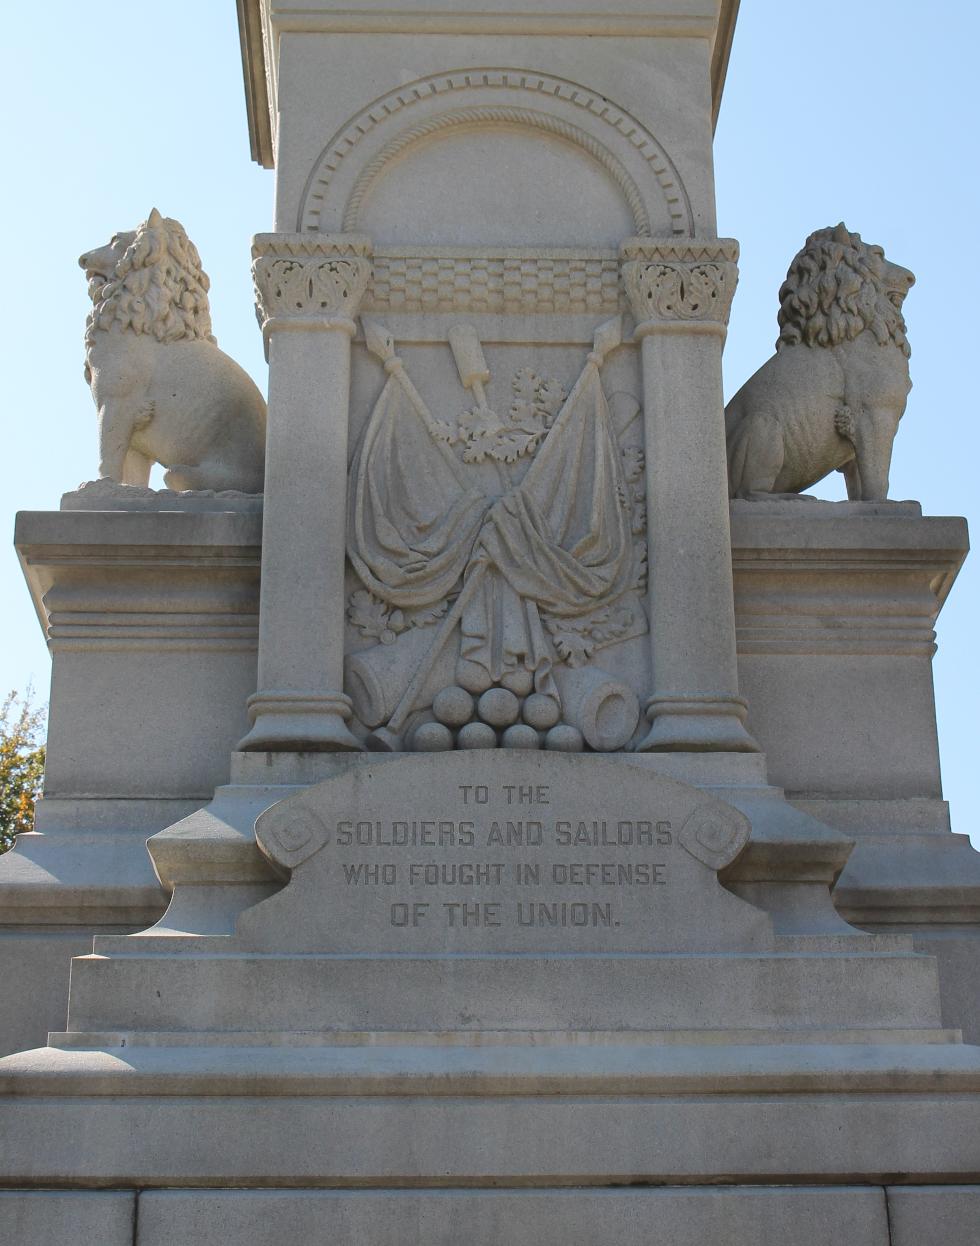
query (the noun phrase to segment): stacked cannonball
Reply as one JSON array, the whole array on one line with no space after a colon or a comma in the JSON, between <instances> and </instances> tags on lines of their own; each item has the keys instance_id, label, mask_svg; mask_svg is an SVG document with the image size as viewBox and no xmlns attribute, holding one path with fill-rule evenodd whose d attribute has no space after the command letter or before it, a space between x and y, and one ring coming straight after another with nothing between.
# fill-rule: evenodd
<instances>
[{"instance_id":1,"label":"stacked cannonball","mask_svg":"<svg viewBox=\"0 0 980 1246\"><path fill-rule=\"evenodd\" d=\"M558 699L547 694L533 692L532 676L527 672L526 690L522 696L514 687L523 685L512 678L509 687L495 685L476 695L458 684L446 687L438 692L431 705L435 721L422 722L412 733L408 744L412 751L446 751L454 749L476 749L507 748L578 752L584 749L583 737L578 728L560 721L561 711Z\"/></svg>"}]
</instances>

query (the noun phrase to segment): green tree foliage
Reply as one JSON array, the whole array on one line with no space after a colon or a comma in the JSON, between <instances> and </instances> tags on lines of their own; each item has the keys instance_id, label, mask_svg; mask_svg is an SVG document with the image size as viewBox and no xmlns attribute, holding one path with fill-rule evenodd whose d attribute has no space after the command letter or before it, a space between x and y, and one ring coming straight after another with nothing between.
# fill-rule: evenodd
<instances>
[{"instance_id":1,"label":"green tree foliage","mask_svg":"<svg viewBox=\"0 0 980 1246\"><path fill-rule=\"evenodd\" d=\"M0 854L11 847L17 834L32 830L35 802L40 793L43 774L45 750L43 740L45 711L33 707L30 688L22 699L16 692L9 693L0 707Z\"/></svg>"}]
</instances>

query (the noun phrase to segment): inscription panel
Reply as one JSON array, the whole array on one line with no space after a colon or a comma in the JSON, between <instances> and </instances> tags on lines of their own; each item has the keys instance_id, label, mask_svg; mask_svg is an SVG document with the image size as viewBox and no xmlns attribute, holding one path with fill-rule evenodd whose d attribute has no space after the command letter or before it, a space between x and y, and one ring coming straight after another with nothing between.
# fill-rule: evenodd
<instances>
[{"instance_id":1,"label":"inscription panel","mask_svg":"<svg viewBox=\"0 0 980 1246\"><path fill-rule=\"evenodd\" d=\"M760 945L767 924L760 914L718 885L715 869L740 851L748 835L748 823L735 809L686 786L612 759L491 752L384 760L356 759L345 772L271 808L257 822L258 844L277 865L293 870L287 888L240 919L239 936L249 947L332 952L453 953L533 952L556 953L689 951Z\"/></svg>"}]
</instances>

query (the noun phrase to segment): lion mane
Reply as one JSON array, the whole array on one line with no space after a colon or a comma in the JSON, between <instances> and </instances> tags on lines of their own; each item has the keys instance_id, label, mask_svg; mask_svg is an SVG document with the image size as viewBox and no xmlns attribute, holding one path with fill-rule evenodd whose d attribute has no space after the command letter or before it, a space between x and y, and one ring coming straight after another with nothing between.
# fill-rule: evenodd
<instances>
[{"instance_id":1,"label":"lion mane","mask_svg":"<svg viewBox=\"0 0 980 1246\"><path fill-rule=\"evenodd\" d=\"M96 331L117 325L136 334L150 334L159 341L169 343L184 340L203 340L217 344L212 334L208 295L211 282L202 268L198 251L178 221L162 217L156 210L137 228L133 239L104 285L93 296L93 306L86 323L86 348L91 349Z\"/></svg>"},{"instance_id":2,"label":"lion mane","mask_svg":"<svg viewBox=\"0 0 980 1246\"><path fill-rule=\"evenodd\" d=\"M864 331L869 330L881 346L893 342L908 359L910 352L904 318L882 286L880 270L883 257L882 249L865 244L859 235L840 227L815 230L792 262L779 294L777 351L788 345L834 347L856 339Z\"/></svg>"}]
</instances>

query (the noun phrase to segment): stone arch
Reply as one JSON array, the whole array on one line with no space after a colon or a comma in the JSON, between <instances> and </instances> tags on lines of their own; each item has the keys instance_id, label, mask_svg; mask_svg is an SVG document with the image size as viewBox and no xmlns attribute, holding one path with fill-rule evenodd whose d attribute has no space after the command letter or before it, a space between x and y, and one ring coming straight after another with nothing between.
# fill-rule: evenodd
<instances>
[{"instance_id":1,"label":"stone arch","mask_svg":"<svg viewBox=\"0 0 980 1246\"><path fill-rule=\"evenodd\" d=\"M373 102L333 136L316 161L301 199L297 225L300 232L354 230L366 196L389 162L416 143L455 126L505 125L538 128L578 147L600 165L618 187L632 215L637 236L668 232L681 238L694 236L693 216L688 196L674 164L656 138L629 114L587 87L549 75L516 69L472 69L441 74L410 83ZM407 111L420 113L419 119L392 135L390 121ZM349 159L356 152L362 159Z\"/></svg>"},{"instance_id":2,"label":"stone arch","mask_svg":"<svg viewBox=\"0 0 980 1246\"><path fill-rule=\"evenodd\" d=\"M618 159L583 130L549 114L515 107L478 106L451 110L403 131L390 142L361 172L345 208L343 223L343 232L357 232L361 206L372 185L381 175L387 165L413 144L440 131L461 126L504 123L536 129L555 135L583 149L606 170L620 189L633 217L635 235L648 237L651 231L649 215L637 185Z\"/></svg>"}]
</instances>

